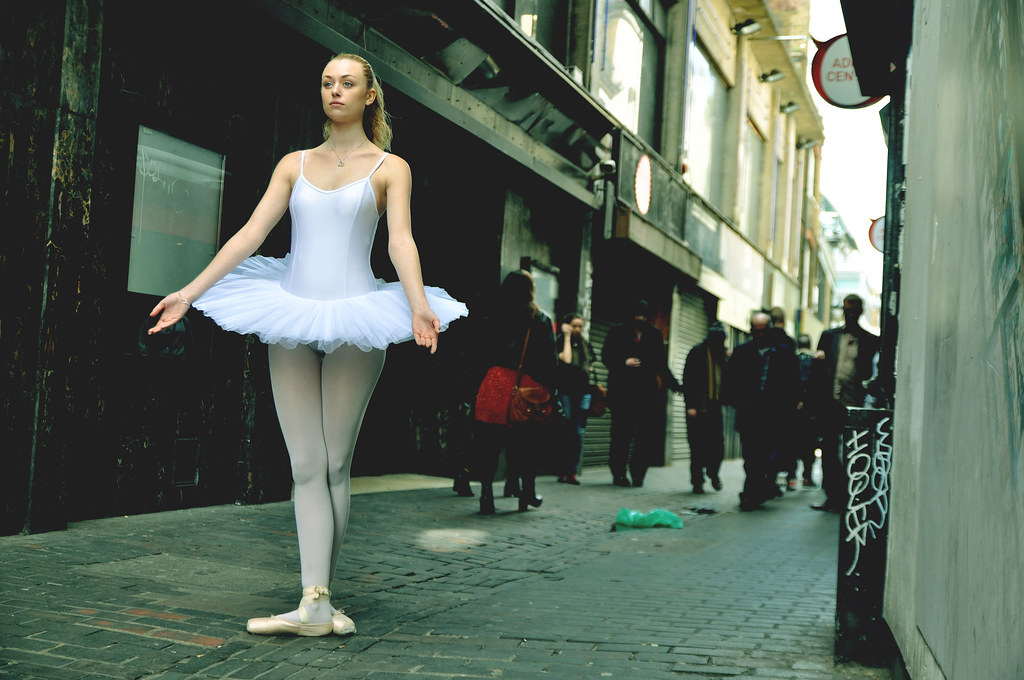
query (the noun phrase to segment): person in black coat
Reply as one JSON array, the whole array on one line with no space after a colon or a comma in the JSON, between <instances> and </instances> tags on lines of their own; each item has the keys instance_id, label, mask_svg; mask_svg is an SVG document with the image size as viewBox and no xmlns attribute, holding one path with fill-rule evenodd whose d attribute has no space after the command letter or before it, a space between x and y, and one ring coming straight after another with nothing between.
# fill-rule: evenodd
<instances>
[{"instance_id":1,"label":"person in black coat","mask_svg":"<svg viewBox=\"0 0 1024 680\"><path fill-rule=\"evenodd\" d=\"M736 409L735 429L740 435L745 474L744 486L740 496L740 510L752 510L759 508L764 502L781 494L774 480L776 470L771 459L784 442L786 429L791 421L799 396L799 377L794 351L775 343L768 314L759 312L753 315L751 322L752 340L735 348L728 365L726 392L728 400Z\"/></svg>"},{"instance_id":2,"label":"person in black coat","mask_svg":"<svg viewBox=\"0 0 1024 680\"><path fill-rule=\"evenodd\" d=\"M825 503L811 506L817 510L839 512L847 505L847 478L842 460L841 437L846 420L846 407L863 407L866 393L865 382L873 376L873 360L879 348L880 338L859 326L859 319L863 312L863 299L855 293L845 296L843 303L844 326L826 330L820 336L817 348L822 365L825 384L831 391L827 394L822 419L822 460L823 488L826 494Z\"/></svg>"},{"instance_id":3,"label":"person in black coat","mask_svg":"<svg viewBox=\"0 0 1024 680\"><path fill-rule=\"evenodd\" d=\"M719 472L724 455L724 439L722 411L726 365L725 334L724 326L718 321L710 326L706 339L693 347L687 355L682 381L683 393L687 409L687 437L690 448L690 469L693 492L702 495L705 472L715 491L722 488Z\"/></svg>"},{"instance_id":4,"label":"person in black coat","mask_svg":"<svg viewBox=\"0 0 1024 680\"><path fill-rule=\"evenodd\" d=\"M651 461L655 438L664 434L660 426L659 410L663 411L662 386L666 385L674 392L681 393L682 387L668 368L663 336L660 330L648 322L648 306L644 300L634 302L631 320L609 329L602 351L602 361L608 369L608 403L612 418L609 463L615 486L631 486L626 474L627 462L633 487L641 487Z\"/></svg>"},{"instance_id":5,"label":"person in black coat","mask_svg":"<svg viewBox=\"0 0 1024 680\"><path fill-rule=\"evenodd\" d=\"M490 310L477 346L479 375L481 380L489 367L495 366L516 369L522 357L522 372L555 394L556 378L556 355L553 321L539 310L534 300L534 284L529 272L518 270L508 274L502 283L496 305ZM496 513L492 486L501 450L505 449L508 480L518 479L521 485L518 492L520 512L541 505L542 499L534 491L539 452L544 448L540 444L547 436L546 424L531 422L509 425L478 422L475 437L478 449L474 470L481 484L480 513L486 515Z\"/></svg>"},{"instance_id":6,"label":"person in black coat","mask_svg":"<svg viewBox=\"0 0 1024 680\"><path fill-rule=\"evenodd\" d=\"M791 438L794 454L789 460L789 466L787 470L787 480L789 488L793 489L797 476L797 461L802 462L802 476L804 489L814 487L813 470L816 457L815 450L819 447L821 414L827 410L822 407L830 398L831 385L825 384L823 363L811 348L811 337L806 334L799 334L796 353L800 383L800 394L796 419Z\"/></svg>"}]
</instances>

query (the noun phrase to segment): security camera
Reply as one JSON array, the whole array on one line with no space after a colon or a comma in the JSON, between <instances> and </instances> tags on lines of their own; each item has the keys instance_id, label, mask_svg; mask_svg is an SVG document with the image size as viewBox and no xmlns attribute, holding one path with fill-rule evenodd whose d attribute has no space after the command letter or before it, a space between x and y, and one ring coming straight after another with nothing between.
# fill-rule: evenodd
<instances>
[{"instance_id":1,"label":"security camera","mask_svg":"<svg viewBox=\"0 0 1024 680\"><path fill-rule=\"evenodd\" d=\"M607 160L602 160L593 166L589 174L592 179L609 178L616 173L617 166L616 161L609 159Z\"/></svg>"}]
</instances>

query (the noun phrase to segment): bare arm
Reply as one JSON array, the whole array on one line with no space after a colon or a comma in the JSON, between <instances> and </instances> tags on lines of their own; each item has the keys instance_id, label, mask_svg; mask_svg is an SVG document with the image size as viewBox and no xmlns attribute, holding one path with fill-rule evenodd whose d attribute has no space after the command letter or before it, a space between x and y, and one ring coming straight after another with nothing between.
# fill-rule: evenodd
<instances>
[{"instance_id":1,"label":"bare arm","mask_svg":"<svg viewBox=\"0 0 1024 680\"><path fill-rule=\"evenodd\" d=\"M559 359L566 364L572 364L571 327L567 324L563 323L561 326L562 336L562 347L558 354Z\"/></svg>"},{"instance_id":2,"label":"bare arm","mask_svg":"<svg viewBox=\"0 0 1024 680\"><path fill-rule=\"evenodd\" d=\"M149 330L149 334L157 333L173 325L184 316L190 302L195 300L257 250L283 215L287 207L292 187L297 176L299 166L297 152L284 157L275 169L265 193L247 222L226 242L213 259L192 281L178 291L169 295L159 302L150 313L151 317L160 317L155 325Z\"/></svg>"},{"instance_id":3,"label":"bare arm","mask_svg":"<svg viewBox=\"0 0 1024 680\"><path fill-rule=\"evenodd\" d=\"M425 293L418 250L412 234L410 205L412 180L409 165L402 159L391 154L384 162L389 236L388 252L410 305L412 313L412 329L415 342L419 345L430 349L431 353L436 352L440 321L429 305Z\"/></svg>"}]
</instances>

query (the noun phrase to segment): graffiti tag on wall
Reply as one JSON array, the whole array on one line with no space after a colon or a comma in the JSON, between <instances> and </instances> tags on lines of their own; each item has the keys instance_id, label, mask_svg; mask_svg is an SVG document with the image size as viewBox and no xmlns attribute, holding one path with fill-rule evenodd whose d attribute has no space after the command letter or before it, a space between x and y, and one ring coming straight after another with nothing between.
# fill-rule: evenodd
<instances>
[{"instance_id":1,"label":"graffiti tag on wall","mask_svg":"<svg viewBox=\"0 0 1024 680\"><path fill-rule=\"evenodd\" d=\"M845 575L852 575L857 567L862 549L879 535L887 520L889 499L889 475L892 461L891 428L891 417L885 417L877 422L873 429L848 430L844 442L844 454L848 484L848 504L844 514L844 540L853 545L853 558Z\"/></svg>"}]
</instances>

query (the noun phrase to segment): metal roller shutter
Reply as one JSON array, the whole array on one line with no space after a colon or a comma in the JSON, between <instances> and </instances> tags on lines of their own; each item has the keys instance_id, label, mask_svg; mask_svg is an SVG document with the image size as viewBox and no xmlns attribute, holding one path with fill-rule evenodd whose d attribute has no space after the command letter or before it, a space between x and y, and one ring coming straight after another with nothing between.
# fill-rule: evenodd
<instances>
[{"instance_id":1,"label":"metal roller shutter","mask_svg":"<svg viewBox=\"0 0 1024 680\"><path fill-rule=\"evenodd\" d=\"M610 443L611 415L608 411L601 418L589 418L584 435L582 463L583 467L607 465ZM598 357L600 357L608 331L615 324L611 321L602 319L592 319L590 331L590 341ZM605 365L598 360L595 369L599 384L606 386L608 373Z\"/></svg>"},{"instance_id":2,"label":"metal roller shutter","mask_svg":"<svg viewBox=\"0 0 1024 680\"><path fill-rule=\"evenodd\" d=\"M668 354L669 366L673 374L681 381L686 358L691 348L705 339L708 329L707 316L704 298L695 293L677 289L673 296L672 320ZM686 424L686 406L682 395L670 397L666 433L666 458L674 461L681 460L689 460L690 451L687 439Z\"/></svg>"}]
</instances>

